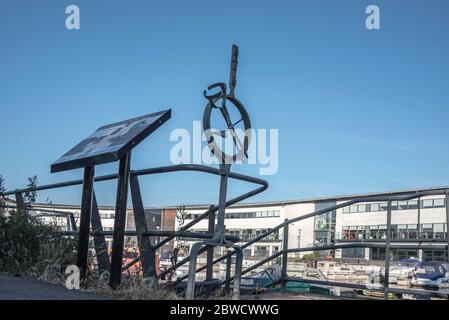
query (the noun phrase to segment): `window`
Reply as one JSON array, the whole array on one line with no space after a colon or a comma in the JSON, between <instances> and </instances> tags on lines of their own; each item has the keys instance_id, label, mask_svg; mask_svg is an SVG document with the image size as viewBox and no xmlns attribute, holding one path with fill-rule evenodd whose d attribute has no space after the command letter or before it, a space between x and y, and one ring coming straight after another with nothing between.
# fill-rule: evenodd
<instances>
[{"instance_id":1,"label":"window","mask_svg":"<svg viewBox=\"0 0 449 320\"><path fill-rule=\"evenodd\" d=\"M385 248L374 248L372 249L371 250L371 260L385 260Z\"/></svg>"},{"instance_id":2,"label":"window","mask_svg":"<svg viewBox=\"0 0 449 320\"><path fill-rule=\"evenodd\" d=\"M408 232L409 239L414 239L418 238L418 232L417 225L415 224L409 224L408 226L407 224Z\"/></svg>"},{"instance_id":3,"label":"window","mask_svg":"<svg viewBox=\"0 0 449 320\"><path fill-rule=\"evenodd\" d=\"M383 202L381 203L380 204L380 210L383 211L387 211L388 206L387 202Z\"/></svg>"},{"instance_id":4,"label":"window","mask_svg":"<svg viewBox=\"0 0 449 320\"><path fill-rule=\"evenodd\" d=\"M358 212L364 212L368 211L366 209L367 205L365 204L361 205L358 205Z\"/></svg>"},{"instance_id":5,"label":"window","mask_svg":"<svg viewBox=\"0 0 449 320\"><path fill-rule=\"evenodd\" d=\"M387 227L386 225L381 225L379 226L378 239L386 239L386 235Z\"/></svg>"},{"instance_id":6,"label":"window","mask_svg":"<svg viewBox=\"0 0 449 320\"><path fill-rule=\"evenodd\" d=\"M372 212L376 212L380 211L380 204L378 203L372 203L370 206L370 211Z\"/></svg>"},{"instance_id":7,"label":"window","mask_svg":"<svg viewBox=\"0 0 449 320\"><path fill-rule=\"evenodd\" d=\"M343 213L349 213L350 211L349 206L345 206L347 207L343 207Z\"/></svg>"},{"instance_id":8,"label":"window","mask_svg":"<svg viewBox=\"0 0 449 320\"><path fill-rule=\"evenodd\" d=\"M445 224L434 224L433 227L434 235L435 239L443 239L445 238L444 231Z\"/></svg>"},{"instance_id":9,"label":"window","mask_svg":"<svg viewBox=\"0 0 449 320\"><path fill-rule=\"evenodd\" d=\"M342 230L342 239L349 239L349 227L343 227Z\"/></svg>"},{"instance_id":10,"label":"window","mask_svg":"<svg viewBox=\"0 0 449 320\"><path fill-rule=\"evenodd\" d=\"M433 225L431 224L423 224L422 226L422 230L421 237L425 239L429 239L433 237Z\"/></svg>"},{"instance_id":11,"label":"window","mask_svg":"<svg viewBox=\"0 0 449 320\"><path fill-rule=\"evenodd\" d=\"M364 248L346 248L342 249L342 257L345 258L364 258Z\"/></svg>"},{"instance_id":12,"label":"window","mask_svg":"<svg viewBox=\"0 0 449 320\"><path fill-rule=\"evenodd\" d=\"M378 226L371 226L370 229L370 239L378 239Z\"/></svg>"},{"instance_id":13,"label":"window","mask_svg":"<svg viewBox=\"0 0 449 320\"><path fill-rule=\"evenodd\" d=\"M445 250L423 250L423 261L445 261L445 256L447 256L447 251Z\"/></svg>"},{"instance_id":14,"label":"window","mask_svg":"<svg viewBox=\"0 0 449 320\"><path fill-rule=\"evenodd\" d=\"M255 246L254 255L258 257L267 257L269 252L268 249L268 247L264 246Z\"/></svg>"},{"instance_id":15,"label":"window","mask_svg":"<svg viewBox=\"0 0 449 320\"><path fill-rule=\"evenodd\" d=\"M399 239L407 239L408 237L407 225L398 225L398 233Z\"/></svg>"},{"instance_id":16,"label":"window","mask_svg":"<svg viewBox=\"0 0 449 320\"><path fill-rule=\"evenodd\" d=\"M422 208L432 208L433 206L433 201L432 199L428 199L426 200L422 200Z\"/></svg>"},{"instance_id":17,"label":"window","mask_svg":"<svg viewBox=\"0 0 449 320\"><path fill-rule=\"evenodd\" d=\"M401 210L407 210L408 208L408 202L406 201L402 201L398 202L398 209Z\"/></svg>"},{"instance_id":18,"label":"window","mask_svg":"<svg viewBox=\"0 0 449 320\"><path fill-rule=\"evenodd\" d=\"M358 206L356 205L351 205L349 208L351 213L355 213L358 212Z\"/></svg>"},{"instance_id":19,"label":"window","mask_svg":"<svg viewBox=\"0 0 449 320\"><path fill-rule=\"evenodd\" d=\"M408 209L417 209L418 207L418 201L416 200L411 200L413 201L408 201Z\"/></svg>"},{"instance_id":20,"label":"window","mask_svg":"<svg viewBox=\"0 0 449 320\"><path fill-rule=\"evenodd\" d=\"M398 210L398 202L391 202L391 210Z\"/></svg>"},{"instance_id":21,"label":"window","mask_svg":"<svg viewBox=\"0 0 449 320\"><path fill-rule=\"evenodd\" d=\"M418 253L417 250L403 249L392 249L393 254L395 258L395 260L406 259L414 257L414 258L418 257Z\"/></svg>"},{"instance_id":22,"label":"window","mask_svg":"<svg viewBox=\"0 0 449 320\"><path fill-rule=\"evenodd\" d=\"M439 198L441 199L434 199L433 201L433 205L436 209L437 208L445 207L445 199L443 198Z\"/></svg>"}]
</instances>

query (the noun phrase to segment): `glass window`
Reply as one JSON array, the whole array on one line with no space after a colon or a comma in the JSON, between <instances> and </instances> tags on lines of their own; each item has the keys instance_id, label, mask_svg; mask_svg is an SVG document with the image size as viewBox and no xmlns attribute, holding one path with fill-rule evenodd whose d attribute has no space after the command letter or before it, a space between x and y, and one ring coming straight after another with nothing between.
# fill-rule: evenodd
<instances>
[{"instance_id":1,"label":"glass window","mask_svg":"<svg viewBox=\"0 0 449 320\"><path fill-rule=\"evenodd\" d=\"M259 211L255 213L256 215L256 217L261 217L262 216L262 212Z\"/></svg>"},{"instance_id":2,"label":"glass window","mask_svg":"<svg viewBox=\"0 0 449 320\"><path fill-rule=\"evenodd\" d=\"M437 239L444 239L444 224L435 224L433 225L434 237Z\"/></svg>"},{"instance_id":3,"label":"glass window","mask_svg":"<svg viewBox=\"0 0 449 320\"><path fill-rule=\"evenodd\" d=\"M439 198L441 199L434 199L433 206L437 208L444 207L445 205L445 199L443 198Z\"/></svg>"},{"instance_id":4,"label":"glass window","mask_svg":"<svg viewBox=\"0 0 449 320\"><path fill-rule=\"evenodd\" d=\"M408 202L406 201L402 201L398 202L398 209L401 210L407 210L408 208Z\"/></svg>"},{"instance_id":5,"label":"glass window","mask_svg":"<svg viewBox=\"0 0 449 320\"><path fill-rule=\"evenodd\" d=\"M380 211L380 204L378 203L372 203L370 206L370 211L372 212L376 212Z\"/></svg>"},{"instance_id":6,"label":"glass window","mask_svg":"<svg viewBox=\"0 0 449 320\"><path fill-rule=\"evenodd\" d=\"M395 202L391 202L391 210L398 210L398 202L394 201Z\"/></svg>"},{"instance_id":7,"label":"glass window","mask_svg":"<svg viewBox=\"0 0 449 320\"><path fill-rule=\"evenodd\" d=\"M408 201L408 209L417 209L418 207L418 201L416 200L410 200L412 201Z\"/></svg>"},{"instance_id":8,"label":"glass window","mask_svg":"<svg viewBox=\"0 0 449 320\"><path fill-rule=\"evenodd\" d=\"M378 226L370 226L370 239L378 239Z\"/></svg>"},{"instance_id":9,"label":"glass window","mask_svg":"<svg viewBox=\"0 0 449 320\"><path fill-rule=\"evenodd\" d=\"M358 206L356 205L351 205L350 208L350 212L352 213L356 213L358 209Z\"/></svg>"},{"instance_id":10,"label":"glass window","mask_svg":"<svg viewBox=\"0 0 449 320\"><path fill-rule=\"evenodd\" d=\"M407 224L409 238L411 239L415 239L418 238L418 232L417 225L415 224L409 224L408 226Z\"/></svg>"},{"instance_id":11,"label":"glass window","mask_svg":"<svg viewBox=\"0 0 449 320\"><path fill-rule=\"evenodd\" d=\"M263 217L267 217L268 216L268 212L266 211L262 211L261 217L262 216Z\"/></svg>"},{"instance_id":12,"label":"glass window","mask_svg":"<svg viewBox=\"0 0 449 320\"><path fill-rule=\"evenodd\" d=\"M343 213L349 213L350 211L348 206L344 207L343 208Z\"/></svg>"},{"instance_id":13,"label":"glass window","mask_svg":"<svg viewBox=\"0 0 449 320\"><path fill-rule=\"evenodd\" d=\"M422 208L429 208L433 207L433 200L431 199L425 199L427 200L422 200Z\"/></svg>"},{"instance_id":14,"label":"glass window","mask_svg":"<svg viewBox=\"0 0 449 320\"><path fill-rule=\"evenodd\" d=\"M383 211L387 211L388 204L386 203L388 202L384 202L380 203L380 210Z\"/></svg>"},{"instance_id":15,"label":"glass window","mask_svg":"<svg viewBox=\"0 0 449 320\"><path fill-rule=\"evenodd\" d=\"M380 225L379 228L378 235L378 239L386 239L386 229L387 231L386 225Z\"/></svg>"},{"instance_id":16,"label":"glass window","mask_svg":"<svg viewBox=\"0 0 449 320\"><path fill-rule=\"evenodd\" d=\"M422 232L421 234L422 238L427 239L433 238L433 225L431 224L423 224L422 227Z\"/></svg>"},{"instance_id":17,"label":"glass window","mask_svg":"<svg viewBox=\"0 0 449 320\"><path fill-rule=\"evenodd\" d=\"M399 239L404 239L408 238L407 225L398 225L398 231Z\"/></svg>"},{"instance_id":18,"label":"glass window","mask_svg":"<svg viewBox=\"0 0 449 320\"><path fill-rule=\"evenodd\" d=\"M358 205L358 212L364 212L368 211L366 209L366 204L362 204L364 205Z\"/></svg>"}]
</instances>

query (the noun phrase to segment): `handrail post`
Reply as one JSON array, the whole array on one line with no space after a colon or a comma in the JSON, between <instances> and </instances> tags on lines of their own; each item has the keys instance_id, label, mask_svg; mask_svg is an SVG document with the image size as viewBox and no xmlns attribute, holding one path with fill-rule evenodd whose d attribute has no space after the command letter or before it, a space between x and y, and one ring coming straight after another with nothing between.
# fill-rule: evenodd
<instances>
[{"instance_id":1,"label":"handrail post","mask_svg":"<svg viewBox=\"0 0 449 320\"><path fill-rule=\"evenodd\" d=\"M419 197L417 201L418 201L417 206L417 229L418 233L417 238L420 239L421 239L421 198Z\"/></svg>"},{"instance_id":2,"label":"handrail post","mask_svg":"<svg viewBox=\"0 0 449 320\"><path fill-rule=\"evenodd\" d=\"M449 261L449 189L446 189L445 203L446 207L446 231L447 249L447 253L448 263Z\"/></svg>"},{"instance_id":3,"label":"handrail post","mask_svg":"<svg viewBox=\"0 0 449 320\"><path fill-rule=\"evenodd\" d=\"M228 248L227 253L226 263L225 280L226 280L224 290L226 295L227 294L228 294L230 290L231 269L232 267L232 254L230 250Z\"/></svg>"},{"instance_id":4,"label":"handrail post","mask_svg":"<svg viewBox=\"0 0 449 320\"><path fill-rule=\"evenodd\" d=\"M212 246L208 246L207 249L207 260L206 265L207 263L206 276L206 280L212 280L213 276L213 269L214 251L214 247ZM215 225L215 211L212 205L209 208L208 233L214 233Z\"/></svg>"},{"instance_id":5,"label":"handrail post","mask_svg":"<svg viewBox=\"0 0 449 320\"><path fill-rule=\"evenodd\" d=\"M388 301L388 293L389 281L390 253L391 231L391 199L388 199L387 216L387 230L386 237L385 258L385 266L384 287L384 299Z\"/></svg>"},{"instance_id":6,"label":"handrail post","mask_svg":"<svg viewBox=\"0 0 449 320\"><path fill-rule=\"evenodd\" d=\"M287 274L288 254L287 252L288 248L289 228L288 219L285 219L284 222L285 224L283 230L283 243L282 248L283 252L282 259L282 266L281 283L282 291L285 292L286 290Z\"/></svg>"},{"instance_id":7,"label":"handrail post","mask_svg":"<svg viewBox=\"0 0 449 320\"><path fill-rule=\"evenodd\" d=\"M16 192L15 195L17 210L18 214L19 213L25 212L26 206L24 201L23 196L21 192Z\"/></svg>"}]
</instances>

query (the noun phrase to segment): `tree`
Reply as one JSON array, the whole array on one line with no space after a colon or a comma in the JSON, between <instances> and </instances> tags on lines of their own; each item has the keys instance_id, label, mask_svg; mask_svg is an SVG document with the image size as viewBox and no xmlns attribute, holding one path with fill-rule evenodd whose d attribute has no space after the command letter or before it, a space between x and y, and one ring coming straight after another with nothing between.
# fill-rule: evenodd
<instances>
[{"instance_id":1,"label":"tree","mask_svg":"<svg viewBox=\"0 0 449 320\"><path fill-rule=\"evenodd\" d=\"M37 196L37 191L33 190L29 191L27 191L24 196L24 201L29 205L30 205L36 202ZM38 183L38 179L37 175L33 175L35 176L29 177L27 178L29 183L27 185L28 188L32 189L36 188Z\"/></svg>"},{"instance_id":2,"label":"tree","mask_svg":"<svg viewBox=\"0 0 449 320\"><path fill-rule=\"evenodd\" d=\"M6 204L4 200L4 196L2 195L0 195L0 215L4 214L6 211L6 210L3 206ZM2 175L0 175L0 194L1 194L6 191L5 185L5 181Z\"/></svg>"}]
</instances>

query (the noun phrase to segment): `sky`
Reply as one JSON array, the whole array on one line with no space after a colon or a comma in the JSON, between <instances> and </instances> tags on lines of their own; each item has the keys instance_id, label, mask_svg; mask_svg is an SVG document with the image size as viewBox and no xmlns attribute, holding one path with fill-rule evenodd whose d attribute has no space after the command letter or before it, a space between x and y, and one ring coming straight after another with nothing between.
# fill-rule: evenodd
<instances>
[{"instance_id":1,"label":"sky","mask_svg":"<svg viewBox=\"0 0 449 320\"><path fill-rule=\"evenodd\" d=\"M171 132L179 127L192 131L192 121L201 121L206 102L201 92L211 83L228 80L230 49L233 42L240 47L236 94L250 114L252 126L257 129L278 129L279 165L276 175L260 176L258 165L235 165L233 171L267 179L270 185L269 190L247 201L273 201L449 185L449 121L449 19L449 2L445 0L417 1L309 0L147 1L49 1L0 1L0 174L5 178L7 190L25 187L29 176L38 175L39 185L83 178L83 169L51 174L50 165L77 143L103 125L170 108L173 117L132 151L132 169L170 165ZM218 199L219 178L199 173L172 173L140 178L145 206L217 203ZM39 193L39 202L49 199L55 203L80 203L81 186ZM116 181L97 183L95 188L100 205L112 205L115 200ZM365 27L366 7L372 3L380 8L381 30L369 30ZM72 3L80 7L80 30L67 30L65 8ZM253 185L231 181L228 197L248 191ZM114 163L96 167L96 175L116 173L118 165Z\"/></svg>"}]
</instances>

